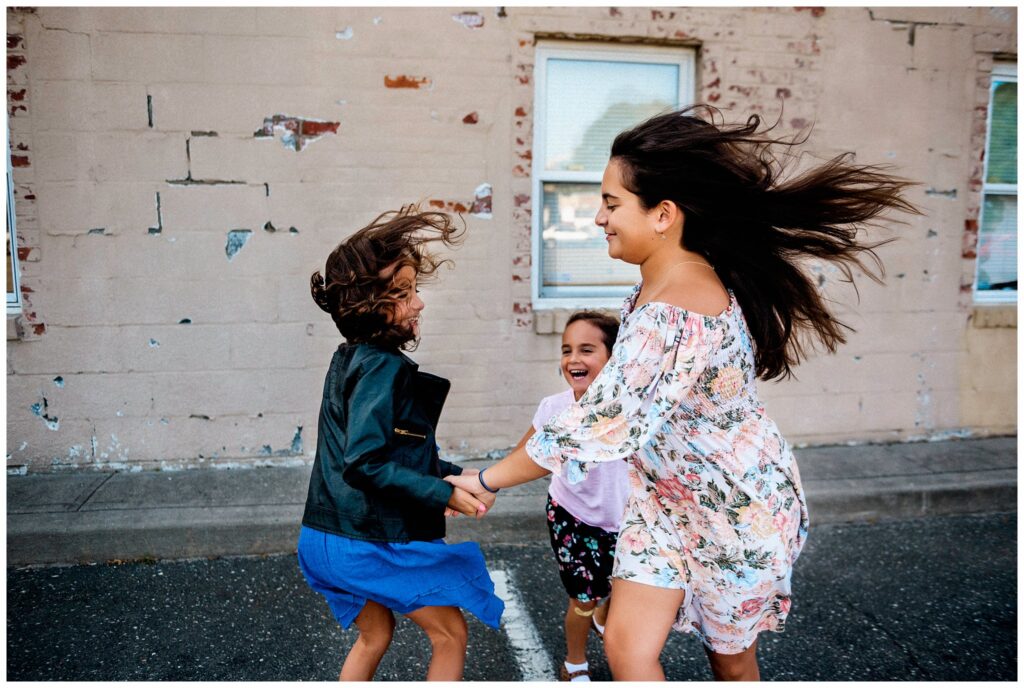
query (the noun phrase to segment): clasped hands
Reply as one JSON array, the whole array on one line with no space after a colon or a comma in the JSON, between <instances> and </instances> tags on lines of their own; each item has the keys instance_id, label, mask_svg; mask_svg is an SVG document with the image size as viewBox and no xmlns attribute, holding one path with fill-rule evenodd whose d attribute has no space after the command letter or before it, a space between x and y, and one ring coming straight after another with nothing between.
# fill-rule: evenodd
<instances>
[{"instance_id":1,"label":"clasped hands","mask_svg":"<svg viewBox=\"0 0 1024 688\"><path fill-rule=\"evenodd\" d=\"M496 494L489 492L481 485L476 475L480 472L475 469L465 469L461 475L450 475L443 479L453 485L454 489L445 509L445 516L456 516L460 513L469 516L473 516L478 519L483 517L495 503Z\"/></svg>"}]
</instances>

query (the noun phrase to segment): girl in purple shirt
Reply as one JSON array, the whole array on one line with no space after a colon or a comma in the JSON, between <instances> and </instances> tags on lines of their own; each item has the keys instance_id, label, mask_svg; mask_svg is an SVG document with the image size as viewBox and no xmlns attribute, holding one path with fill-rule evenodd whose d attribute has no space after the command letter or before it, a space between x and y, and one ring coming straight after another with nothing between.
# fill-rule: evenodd
<instances>
[{"instance_id":1,"label":"girl in purple shirt","mask_svg":"<svg viewBox=\"0 0 1024 688\"><path fill-rule=\"evenodd\" d=\"M591 625L601 637L608 608L604 603L610 595L610 581L617 537L629 490L628 469L625 460L595 465L586 481L571 485L563 476L552 474L547 501L547 523L562 583L569 596L569 602L565 617L566 657L559 674L562 681L589 681L589 666L586 657L586 645ZM522 447L531 436L581 397L608 360L620 326L614 317L592 311L578 311L569 318L562 337L561 371L571 389L545 398L539 404L530 428L519 443Z\"/></svg>"}]
</instances>

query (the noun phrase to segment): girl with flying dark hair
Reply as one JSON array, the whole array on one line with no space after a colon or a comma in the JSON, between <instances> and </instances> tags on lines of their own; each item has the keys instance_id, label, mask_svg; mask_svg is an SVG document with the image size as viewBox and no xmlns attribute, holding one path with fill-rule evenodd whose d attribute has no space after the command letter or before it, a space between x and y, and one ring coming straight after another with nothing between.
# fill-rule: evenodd
<instances>
[{"instance_id":1,"label":"girl with flying dark hair","mask_svg":"<svg viewBox=\"0 0 1024 688\"><path fill-rule=\"evenodd\" d=\"M360 632L341 668L340 680L370 681L393 638L396 611L424 629L433 647L427 680L461 680L467 646L467 625L460 608L468 609L485 623L497 629L503 609L476 543L445 544L445 516L456 512L479 517L493 502L491 495L481 499L442 480L464 470L439 458L434 431L450 386L448 380L422 372L400 349L416 345L424 303L418 295L418 283L434 274L440 263L425 249L435 240L451 247L460 237L447 214L408 207L385 213L338 245L327 259L324 274L315 271L311 278L312 299L331 316L345 340L333 355L324 383L316 452L298 544L298 563L311 588L322 594L343 629L354 623Z\"/></svg>"},{"instance_id":2,"label":"girl with flying dark hair","mask_svg":"<svg viewBox=\"0 0 1024 688\"><path fill-rule=\"evenodd\" d=\"M670 629L697 634L703 642L716 679L757 680L756 639L761 631L782 631L791 605L790 573L807 536L808 517L797 466L790 448L758 399L755 381L789 376L813 340L831 352L845 340L843 324L834 319L801 262L809 258L832 261L850 278L853 265L877 280L864 258L881 268L874 247L859 240L858 228L890 210L918 212L902 195L909 183L841 156L791 179L784 179L772 149L796 144L769 137L755 114L743 125L716 124L714 108L702 107L656 116L616 136L602 182L602 204L595 222L605 230L610 256L639 266L643 278L623 304L621 328L611 358L584 395L509 456L474 476L448 477L449 481L479 496L554 472L578 483L594 462L627 460L631 490L616 547L611 600L604 637L610 667L616 680L664 680L659 657Z\"/></svg>"}]
</instances>

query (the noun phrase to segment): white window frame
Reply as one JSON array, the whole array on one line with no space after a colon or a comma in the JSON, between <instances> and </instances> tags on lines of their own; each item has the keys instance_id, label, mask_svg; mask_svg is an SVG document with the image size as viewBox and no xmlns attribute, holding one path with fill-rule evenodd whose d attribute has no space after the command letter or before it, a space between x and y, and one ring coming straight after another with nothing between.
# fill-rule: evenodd
<instances>
[{"instance_id":1,"label":"white window frame","mask_svg":"<svg viewBox=\"0 0 1024 688\"><path fill-rule=\"evenodd\" d=\"M684 46L651 46L645 45L611 46L606 43L585 43L573 41L541 41L535 50L534 133L533 137L532 182L533 211L531 221L532 242L531 255L531 297L534 310L592 308L619 308L624 296L588 296L585 292L573 297L541 297L541 254L543 249L540 204L543 197L543 184L547 182L600 183L604 170L588 171L544 170L546 155L545 149L546 107L545 103L547 64L550 59L556 59L673 64L679 67L678 107L693 103L695 95L695 77L696 49Z\"/></svg>"},{"instance_id":2,"label":"white window frame","mask_svg":"<svg viewBox=\"0 0 1024 688\"><path fill-rule=\"evenodd\" d=\"M990 92L986 124L985 156L982 180L983 184L979 208L978 231L978 249L980 254L981 228L983 227L985 199L989 195L1018 195L1018 184L991 184L987 182L990 143L992 124L993 98L994 91L990 88ZM979 258L975 258L974 300L975 304L1012 304L1018 301L1018 291L1002 290L994 291L977 289L978 279ZM1018 72L1016 62L994 62L991 75L994 80L1017 82Z\"/></svg>"},{"instance_id":3,"label":"white window frame","mask_svg":"<svg viewBox=\"0 0 1024 688\"><path fill-rule=\"evenodd\" d=\"M22 311L22 298L20 286L20 267L18 258L15 205L13 191L14 182L11 163L10 138L8 131L7 162L7 229L11 246L11 255L10 266L13 272L12 279L13 293L7 292L7 316L19 315Z\"/></svg>"}]
</instances>

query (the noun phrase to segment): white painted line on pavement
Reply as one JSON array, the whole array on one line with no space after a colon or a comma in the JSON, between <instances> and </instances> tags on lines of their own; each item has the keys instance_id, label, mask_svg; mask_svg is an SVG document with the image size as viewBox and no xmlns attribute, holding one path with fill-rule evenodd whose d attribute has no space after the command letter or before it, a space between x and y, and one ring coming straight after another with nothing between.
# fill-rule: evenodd
<instances>
[{"instance_id":1,"label":"white painted line on pavement","mask_svg":"<svg viewBox=\"0 0 1024 688\"><path fill-rule=\"evenodd\" d=\"M495 594L505 602L505 609L502 618L502 623L522 674L522 681L552 681L556 679L552 666L551 659L517 592L509 585L510 577L504 569L491 569L491 577L495 587Z\"/></svg>"}]
</instances>

